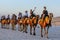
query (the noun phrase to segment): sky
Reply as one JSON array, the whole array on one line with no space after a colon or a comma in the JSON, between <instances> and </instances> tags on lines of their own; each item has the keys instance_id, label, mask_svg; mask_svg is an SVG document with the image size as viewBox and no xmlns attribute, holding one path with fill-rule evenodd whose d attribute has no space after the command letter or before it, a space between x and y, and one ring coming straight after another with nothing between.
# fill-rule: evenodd
<instances>
[{"instance_id":1,"label":"sky","mask_svg":"<svg viewBox=\"0 0 60 40\"><path fill-rule=\"evenodd\" d=\"M42 14L43 8L45 6L46 6L49 13L53 13L54 15L54 17L60 16L60 0L0 0L0 16L5 15L11 14L10 15L14 14L18 15L19 12L22 12L24 15L24 13L26 9L29 13L30 9L34 10L34 7L36 7L36 9L34 13L40 15Z\"/></svg>"}]
</instances>

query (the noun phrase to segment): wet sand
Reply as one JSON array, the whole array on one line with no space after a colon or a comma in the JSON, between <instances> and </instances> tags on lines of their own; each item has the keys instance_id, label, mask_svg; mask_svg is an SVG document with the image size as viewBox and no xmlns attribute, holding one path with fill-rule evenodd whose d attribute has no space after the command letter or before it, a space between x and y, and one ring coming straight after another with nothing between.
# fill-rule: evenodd
<instances>
[{"instance_id":1,"label":"wet sand","mask_svg":"<svg viewBox=\"0 0 60 40\"><path fill-rule=\"evenodd\" d=\"M52 25L59 26L60 26L60 17L54 17L52 20Z\"/></svg>"}]
</instances>

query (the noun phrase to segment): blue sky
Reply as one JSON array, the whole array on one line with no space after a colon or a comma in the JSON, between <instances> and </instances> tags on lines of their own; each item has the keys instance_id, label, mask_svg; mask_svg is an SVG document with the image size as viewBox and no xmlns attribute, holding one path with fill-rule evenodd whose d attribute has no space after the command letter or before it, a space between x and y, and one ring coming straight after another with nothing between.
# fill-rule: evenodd
<instances>
[{"instance_id":1,"label":"blue sky","mask_svg":"<svg viewBox=\"0 0 60 40\"><path fill-rule=\"evenodd\" d=\"M43 7L46 6L49 13L51 12L55 15L53 16L60 16L60 0L0 0L0 15L6 15L15 13L17 16L19 12L22 12L24 15L25 10L29 10L28 11L31 9L34 9L35 5L37 7L35 11L35 13L41 15L42 13Z\"/></svg>"}]
</instances>

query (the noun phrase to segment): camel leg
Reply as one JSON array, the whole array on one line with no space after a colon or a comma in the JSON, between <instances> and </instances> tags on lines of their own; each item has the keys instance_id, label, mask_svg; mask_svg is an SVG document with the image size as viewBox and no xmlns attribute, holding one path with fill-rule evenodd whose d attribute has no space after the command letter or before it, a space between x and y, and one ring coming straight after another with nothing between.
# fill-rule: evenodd
<instances>
[{"instance_id":1,"label":"camel leg","mask_svg":"<svg viewBox=\"0 0 60 40\"><path fill-rule=\"evenodd\" d=\"M7 24L5 24L4 28L7 29Z\"/></svg>"},{"instance_id":2,"label":"camel leg","mask_svg":"<svg viewBox=\"0 0 60 40\"><path fill-rule=\"evenodd\" d=\"M26 25L24 23L23 32L26 32Z\"/></svg>"},{"instance_id":3,"label":"camel leg","mask_svg":"<svg viewBox=\"0 0 60 40\"><path fill-rule=\"evenodd\" d=\"M12 30L14 30L15 26L16 25L12 24Z\"/></svg>"},{"instance_id":4,"label":"camel leg","mask_svg":"<svg viewBox=\"0 0 60 40\"><path fill-rule=\"evenodd\" d=\"M25 26L23 23L23 31L24 33Z\"/></svg>"},{"instance_id":5,"label":"camel leg","mask_svg":"<svg viewBox=\"0 0 60 40\"><path fill-rule=\"evenodd\" d=\"M47 34L49 30L49 25L47 28Z\"/></svg>"},{"instance_id":6,"label":"camel leg","mask_svg":"<svg viewBox=\"0 0 60 40\"><path fill-rule=\"evenodd\" d=\"M23 29L22 29L24 33L24 24L23 26Z\"/></svg>"},{"instance_id":7,"label":"camel leg","mask_svg":"<svg viewBox=\"0 0 60 40\"><path fill-rule=\"evenodd\" d=\"M48 29L46 32L46 36L48 39Z\"/></svg>"},{"instance_id":8,"label":"camel leg","mask_svg":"<svg viewBox=\"0 0 60 40\"><path fill-rule=\"evenodd\" d=\"M34 28L33 35L36 35L35 30L36 26L32 27Z\"/></svg>"},{"instance_id":9,"label":"camel leg","mask_svg":"<svg viewBox=\"0 0 60 40\"><path fill-rule=\"evenodd\" d=\"M41 26L41 37L43 37L42 31L43 33L43 28Z\"/></svg>"},{"instance_id":10,"label":"camel leg","mask_svg":"<svg viewBox=\"0 0 60 40\"><path fill-rule=\"evenodd\" d=\"M21 25L19 24L18 30L21 31Z\"/></svg>"},{"instance_id":11,"label":"camel leg","mask_svg":"<svg viewBox=\"0 0 60 40\"><path fill-rule=\"evenodd\" d=\"M3 28L3 24L1 24L1 28Z\"/></svg>"},{"instance_id":12,"label":"camel leg","mask_svg":"<svg viewBox=\"0 0 60 40\"><path fill-rule=\"evenodd\" d=\"M30 35L32 35L32 26L30 26Z\"/></svg>"},{"instance_id":13,"label":"camel leg","mask_svg":"<svg viewBox=\"0 0 60 40\"><path fill-rule=\"evenodd\" d=\"M8 30L9 28L9 24L8 23L6 27L7 27Z\"/></svg>"},{"instance_id":14,"label":"camel leg","mask_svg":"<svg viewBox=\"0 0 60 40\"><path fill-rule=\"evenodd\" d=\"M47 32L46 28L44 28L45 33L44 36L45 34L48 39L48 30Z\"/></svg>"},{"instance_id":15,"label":"camel leg","mask_svg":"<svg viewBox=\"0 0 60 40\"><path fill-rule=\"evenodd\" d=\"M20 31L22 31L22 25L20 25Z\"/></svg>"},{"instance_id":16,"label":"camel leg","mask_svg":"<svg viewBox=\"0 0 60 40\"><path fill-rule=\"evenodd\" d=\"M8 24L6 24L6 28L9 29L10 25Z\"/></svg>"},{"instance_id":17,"label":"camel leg","mask_svg":"<svg viewBox=\"0 0 60 40\"><path fill-rule=\"evenodd\" d=\"M13 27L14 27L12 23L12 29L13 31Z\"/></svg>"},{"instance_id":18,"label":"camel leg","mask_svg":"<svg viewBox=\"0 0 60 40\"><path fill-rule=\"evenodd\" d=\"M20 31L20 25L18 23L18 31Z\"/></svg>"},{"instance_id":19,"label":"camel leg","mask_svg":"<svg viewBox=\"0 0 60 40\"><path fill-rule=\"evenodd\" d=\"M25 33L27 33L27 25L25 25Z\"/></svg>"},{"instance_id":20,"label":"camel leg","mask_svg":"<svg viewBox=\"0 0 60 40\"><path fill-rule=\"evenodd\" d=\"M5 30L6 26L5 24L4 24L2 24L2 28L4 28Z\"/></svg>"},{"instance_id":21,"label":"camel leg","mask_svg":"<svg viewBox=\"0 0 60 40\"><path fill-rule=\"evenodd\" d=\"M21 23L20 27L20 31L24 30L22 29L23 27Z\"/></svg>"},{"instance_id":22,"label":"camel leg","mask_svg":"<svg viewBox=\"0 0 60 40\"><path fill-rule=\"evenodd\" d=\"M46 34L46 28L44 28L44 37Z\"/></svg>"},{"instance_id":23,"label":"camel leg","mask_svg":"<svg viewBox=\"0 0 60 40\"><path fill-rule=\"evenodd\" d=\"M23 28L22 23L20 27L21 31L23 31Z\"/></svg>"},{"instance_id":24,"label":"camel leg","mask_svg":"<svg viewBox=\"0 0 60 40\"><path fill-rule=\"evenodd\" d=\"M49 26L47 28L47 39L48 37Z\"/></svg>"}]
</instances>

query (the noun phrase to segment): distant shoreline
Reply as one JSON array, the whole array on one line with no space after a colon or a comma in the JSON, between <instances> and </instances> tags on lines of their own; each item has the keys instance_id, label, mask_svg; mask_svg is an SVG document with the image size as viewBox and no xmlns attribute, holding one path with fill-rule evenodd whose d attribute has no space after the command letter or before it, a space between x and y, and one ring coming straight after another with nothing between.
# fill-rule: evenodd
<instances>
[{"instance_id":1,"label":"distant shoreline","mask_svg":"<svg viewBox=\"0 0 60 40\"><path fill-rule=\"evenodd\" d=\"M60 26L60 17L54 17L52 20L52 25L59 26Z\"/></svg>"}]
</instances>

